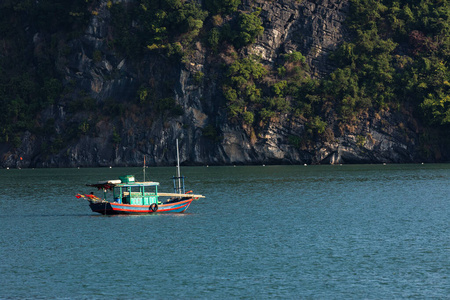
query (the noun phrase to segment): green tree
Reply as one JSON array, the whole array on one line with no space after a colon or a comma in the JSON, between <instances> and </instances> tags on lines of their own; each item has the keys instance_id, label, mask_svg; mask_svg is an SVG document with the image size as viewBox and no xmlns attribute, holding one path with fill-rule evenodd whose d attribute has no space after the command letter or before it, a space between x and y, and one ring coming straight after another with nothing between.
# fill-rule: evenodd
<instances>
[{"instance_id":1,"label":"green tree","mask_svg":"<svg viewBox=\"0 0 450 300\"><path fill-rule=\"evenodd\" d=\"M237 11L238 6L241 4L241 0L205 0L204 2L207 10L214 14L220 13L221 14L230 14L236 11Z\"/></svg>"},{"instance_id":2,"label":"green tree","mask_svg":"<svg viewBox=\"0 0 450 300\"><path fill-rule=\"evenodd\" d=\"M238 19L238 26L237 35L235 39L235 45L239 48L255 42L256 41L256 37L262 34L265 28L262 26L262 22L259 16L260 14L260 8L256 11L251 13L240 13Z\"/></svg>"}]
</instances>

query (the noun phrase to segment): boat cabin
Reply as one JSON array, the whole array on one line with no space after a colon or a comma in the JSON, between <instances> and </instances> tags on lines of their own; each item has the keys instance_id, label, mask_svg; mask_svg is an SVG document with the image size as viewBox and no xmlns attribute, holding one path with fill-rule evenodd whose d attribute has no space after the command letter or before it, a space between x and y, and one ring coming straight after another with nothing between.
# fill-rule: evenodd
<instances>
[{"instance_id":1,"label":"boat cabin","mask_svg":"<svg viewBox=\"0 0 450 300\"><path fill-rule=\"evenodd\" d=\"M158 197L157 190L159 183L157 182L137 182L135 183L129 183L117 184L113 189L113 194L114 202L125 204L140 205L150 205L154 203L158 204Z\"/></svg>"},{"instance_id":2,"label":"boat cabin","mask_svg":"<svg viewBox=\"0 0 450 300\"><path fill-rule=\"evenodd\" d=\"M154 203L159 205L158 194L158 190L159 182L136 182L133 175L129 175L119 177L119 180L111 180L94 184L87 186L93 186L99 189L103 189L104 193L104 199L107 199L107 191L110 190L112 191L113 199L114 202L122 204L139 205L150 205Z\"/></svg>"},{"instance_id":3,"label":"boat cabin","mask_svg":"<svg viewBox=\"0 0 450 300\"><path fill-rule=\"evenodd\" d=\"M114 202L125 204L138 205L150 205L154 203L158 204L158 190L159 182L135 182L134 176L130 175L119 177L122 183L116 184L113 188L113 194Z\"/></svg>"}]
</instances>

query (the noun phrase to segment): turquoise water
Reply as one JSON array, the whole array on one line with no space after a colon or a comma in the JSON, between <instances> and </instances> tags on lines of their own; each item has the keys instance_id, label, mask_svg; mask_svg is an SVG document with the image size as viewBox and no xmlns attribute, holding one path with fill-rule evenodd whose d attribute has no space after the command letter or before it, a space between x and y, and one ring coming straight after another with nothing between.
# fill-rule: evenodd
<instances>
[{"instance_id":1,"label":"turquoise water","mask_svg":"<svg viewBox=\"0 0 450 300\"><path fill-rule=\"evenodd\" d=\"M73 196L79 192L86 193L92 191L84 184L133 173L140 180L141 168L0 170L1 189L0 198L0 298L154 298L163 299L186 298L295 298L332 299L336 298L371 299L402 298L447 298L450 293L450 164L433 165L400 165L312 166L186 167L182 169L189 189L208 197L193 203L184 215L102 216L91 212L86 201ZM151 179L161 183L161 191L171 191L175 168L149 168L147 173Z\"/></svg>"}]
</instances>

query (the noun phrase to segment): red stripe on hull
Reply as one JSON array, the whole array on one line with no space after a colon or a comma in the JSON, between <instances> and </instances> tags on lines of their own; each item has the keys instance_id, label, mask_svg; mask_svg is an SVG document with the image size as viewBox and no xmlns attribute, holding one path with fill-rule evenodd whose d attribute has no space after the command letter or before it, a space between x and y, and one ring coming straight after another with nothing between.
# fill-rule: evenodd
<instances>
[{"instance_id":1,"label":"red stripe on hull","mask_svg":"<svg viewBox=\"0 0 450 300\"><path fill-rule=\"evenodd\" d=\"M154 213L149 207L148 205L134 205L126 204L112 203L106 202L108 203L91 203L90 206L93 212L104 214L145 214ZM190 205L193 200L194 199L190 199L168 204L160 204L156 213L163 213L168 212L181 213L185 211ZM141 209L135 209L137 208L143 208Z\"/></svg>"}]
</instances>

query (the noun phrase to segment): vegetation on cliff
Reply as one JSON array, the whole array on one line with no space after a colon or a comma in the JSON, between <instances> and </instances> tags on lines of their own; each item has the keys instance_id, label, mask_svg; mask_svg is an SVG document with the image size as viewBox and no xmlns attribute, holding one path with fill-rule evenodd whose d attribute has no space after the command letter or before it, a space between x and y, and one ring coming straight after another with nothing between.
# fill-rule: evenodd
<instances>
[{"instance_id":1,"label":"vegetation on cliff","mask_svg":"<svg viewBox=\"0 0 450 300\"><path fill-rule=\"evenodd\" d=\"M238 80L234 79L234 89L230 89L229 84L225 84L224 93L230 104L230 117L236 118L236 106L240 109L243 120L248 124L248 120L242 112L247 112L252 107L260 111L261 99L272 99L263 103L264 110L271 112L265 115L274 116L277 112L288 111L314 120L331 106L335 108L335 117L346 123L357 122L356 118L363 112L369 109L382 110L410 106L416 107L426 124L446 127L450 122L450 72L448 68L450 40L449 35L450 17L450 6L447 1L437 3L422 1L413 5L406 1L390 1L352 0L348 26L352 32L352 40L344 43L332 57L337 69L327 77L322 79L312 79L308 77L308 70L300 53L285 54L284 65L278 65L275 69L265 73L271 75L271 83L264 88L253 88L255 79L264 80L260 77L253 78L244 74ZM228 76L235 73L237 61L229 66ZM275 98L277 103L283 102L282 109L277 109L280 105L271 105ZM290 64L290 72L286 72L286 63ZM292 69L292 62L299 63ZM248 63L249 58L244 58L243 61ZM253 60L253 64L258 64L257 60ZM247 68L250 73L253 68Z\"/></svg>"},{"instance_id":2,"label":"vegetation on cliff","mask_svg":"<svg viewBox=\"0 0 450 300\"><path fill-rule=\"evenodd\" d=\"M393 1L351 0L351 12L348 24L350 29L355 33L352 42L344 43L334 57L340 68L334 74L345 74L343 80L348 80L352 83L341 100L344 107L349 105L343 101L347 97L363 107L367 105L371 105L381 108L387 105L403 104L408 103L419 107L427 122L431 124L441 125L450 124L450 105L449 88L450 72L448 68L450 49L450 3L446 1Z\"/></svg>"},{"instance_id":3,"label":"vegetation on cliff","mask_svg":"<svg viewBox=\"0 0 450 300\"><path fill-rule=\"evenodd\" d=\"M450 3L446 1L399 1L350 0L350 11L347 21L351 36L331 57L336 69L324 79L311 76L306 58L301 52L281 53L275 64L269 64L243 50L257 40L264 30L259 7L244 8L240 0L209 0L201 2L174 0L137 0L132 2L120 3L106 2L112 18L107 50L137 61L153 54L165 56L172 64L188 63L199 42L206 47L223 75L217 79L230 122L240 123L254 135L267 124L286 114L304 120L308 129L304 137L289 137L292 144L299 146L316 139L332 139L334 130L329 121L337 122L342 132L358 122L358 117L370 111L377 113L387 110L399 110L405 107L411 108L421 123L444 133L450 126ZM40 112L50 105L65 101L70 112L97 110L95 100L85 93L75 90L72 82L64 81L63 76L71 50L69 42L83 33L91 17L96 15L100 0L39 0L5 0L0 5L0 106L0 140L16 147L21 144L21 134L25 131L44 136L53 136L53 141L47 150L56 152L70 139L90 132L95 127L86 120L80 121L62 138L55 132L52 120L40 121ZM146 83L136 91L136 98L131 100L137 108L160 111L169 111L169 115L178 116L184 112L176 105L170 88L156 96ZM115 117L123 114L123 105L111 99L97 114ZM209 124L203 132L215 142L219 141L214 125ZM92 54L93 62L100 62L104 54L99 49ZM204 74L198 71L193 78L200 85ZM117 136L114 143L119 143Z\"/></svg>"},{"instance_id":4,"label":"vegetation on cliff","mask_svg":"<svg viewBox=\"0 0 450 300\"><path fill-rule=\"evenodd\" d=\"M169 57L175 55L186 62L194 41L203 41L214 52L228 51L229 60L226 67L222 90L227 103L230 121L240 121L249 126L262 126L283 112L307 119L308 127L316 134L326 134L326 123L322 120L333 107L333 118L339 120L342 127L357 122L358 116L370 109L380 111L388 109L395 110L405 106L414 107L426 125L448 126L450 120L449 71L447 67L449 42L448 33L450 7L447 2L421 1L415 5L405 1L352 0L348 26L352 32L352 39L341 46L332 57L337 69L324 79L311 79L304 55L298 52L284 54L278 65L265 67L257 56L241 56L228 46L238 50L254 42L257 36L262 34L263 30L257 7L252 11L238 11L240 1L206 1L203 8L191 3L187 4L180 1L141 1L128 18L128 27L121 23L116 28L125 30L115 39L127 49L143 49L145 45L149 50L162 51ZM139 32L130 35L131 20L138 20L138 25L132 29ZM117 3L115 16L124 17L123 9ZM139 43L131 43L126 39L131 37L138 38Z\"/></svg>"},{"instance_id":5,"label":"vegetation on cliff","mask_svg":"<svg viewBox=\"0 0 450 300\"><path fill-rule=\"evenodd\" d=\"M67 41L83 33L91 15L88 11L89 4L86 0L34 1L24 0L20 1L6 0L0 3L0 107L0 142L5 142L17 147L21 144L21 134L26 130L42 135L51 135L54 131L52 123L40 124L36 118L40 111L59 100L63 92L62 74L57 70L56 63L59 57L67 55L70 51L67 45Z\"/></svg>"},{"instance_id":6,"label":"vegetation on cliff","mask_svg":"<svg viewBox=\"0 0 450 300\"><path fill-rule=\"evenodd\" d=\"M252 76L255 68L250 67L236 73L236 66L244 62L249 66L259 65L258 60L247 57L230 64L227 75L229 79L224 86L224 94L229 104L230 118L239 117L247 124L257 121L265 121L282 113L288 113L305 118L308 126L307 136L295 139L306 141L316 138L327 139L334 138L333 131L323 119L329 117L337 121L342 132L358 124L359 117L370 110L376 114L386 111L412 110L423 125L436 130L443 139L449 141L444 135L450 124L450 71L448 67L450 43L450 4L446 1L422 1L412 4L408 1L351 0L350 11L347 21L347 25L351 31L351 40L342 44L332 57L337 69L327 77L320 79L312 79L301 53L284 54L284 64L278 65L265 72L257 71L258 76ZM433 143L426 136L422 143Z\"/></svg>"}]
</instances>

